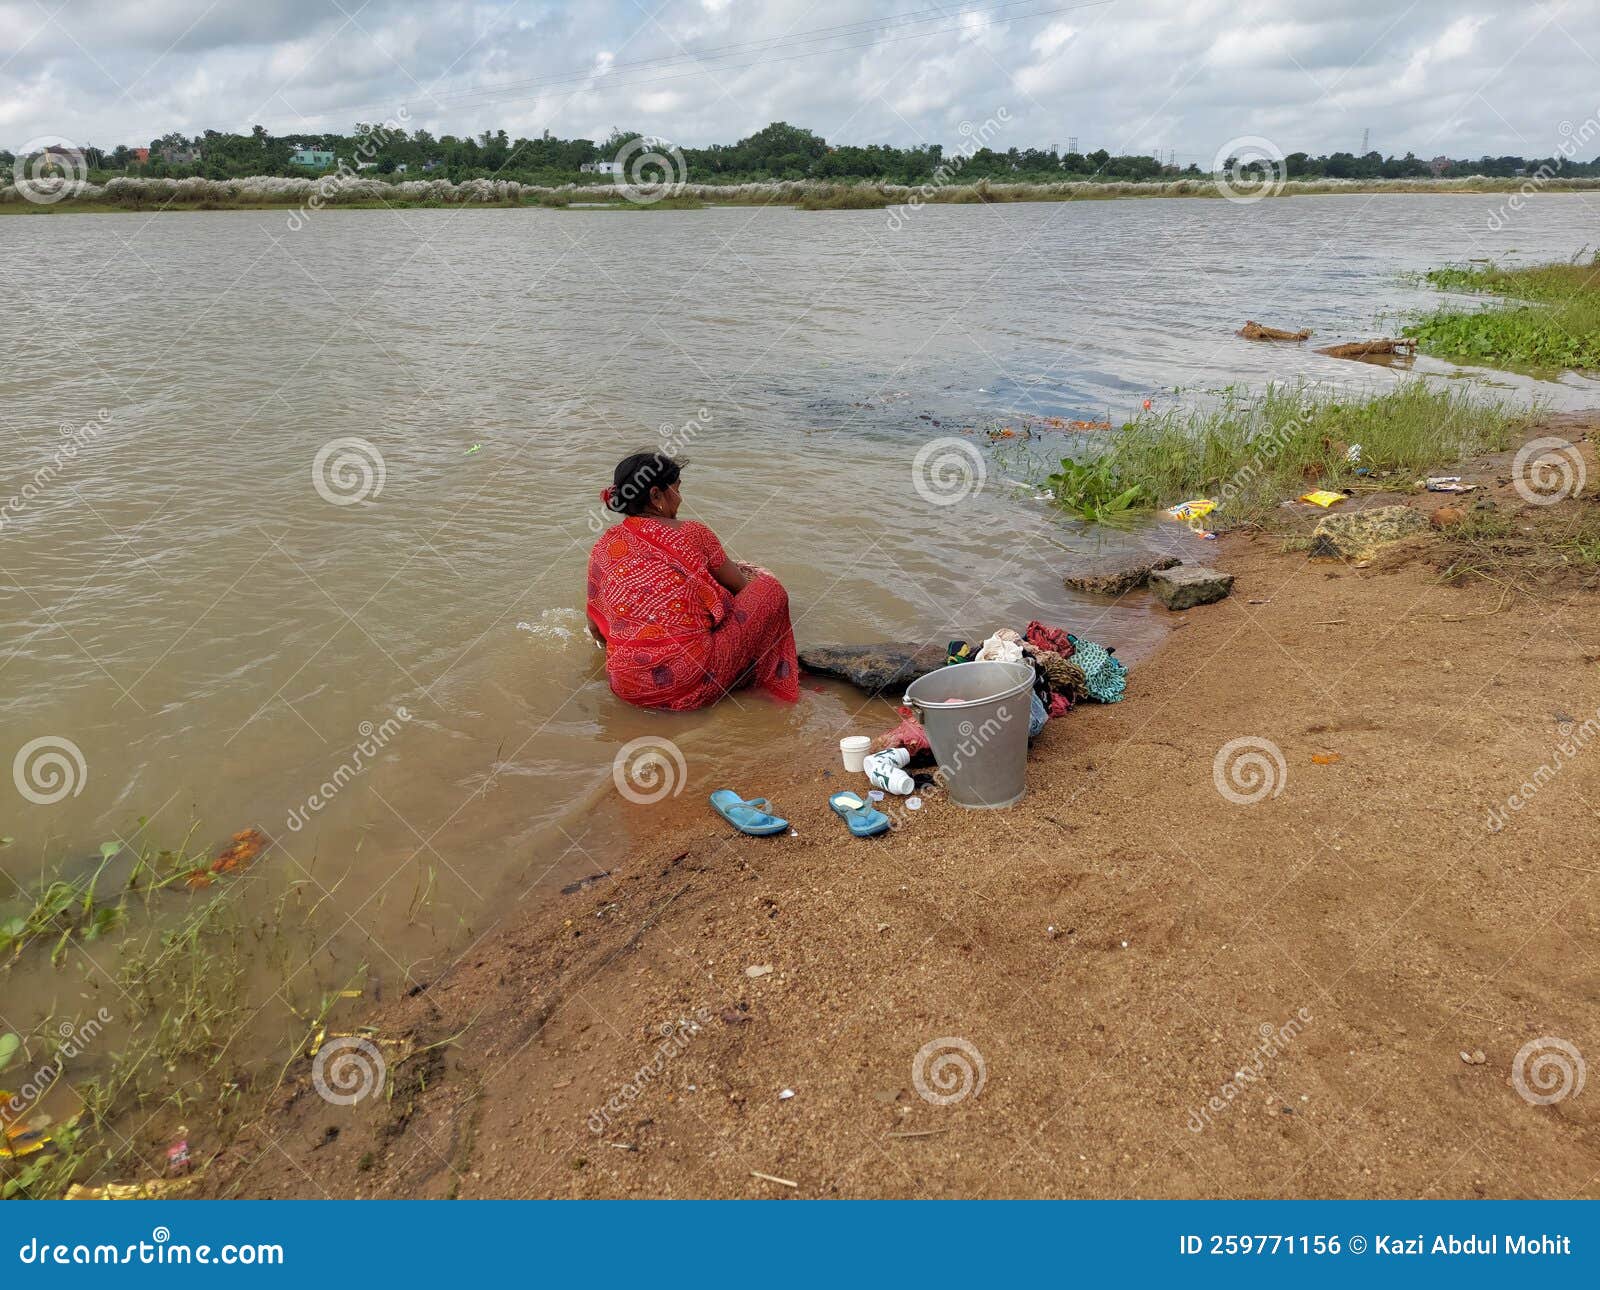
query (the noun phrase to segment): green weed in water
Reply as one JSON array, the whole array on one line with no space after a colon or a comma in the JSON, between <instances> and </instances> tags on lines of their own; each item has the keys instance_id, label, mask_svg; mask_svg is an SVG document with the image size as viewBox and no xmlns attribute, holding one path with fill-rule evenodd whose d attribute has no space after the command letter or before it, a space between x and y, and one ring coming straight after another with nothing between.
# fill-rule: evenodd
<instances>
[{"instance_id":1,"label":"green weed in water","mask_svg":"<svg viewBox=\"0 0 1600 1290\"><path fill-rule=\"evenodd\" d=\"M1600 368L1600 253L1583 263L1579 256L1570 262L1507 268L1490 265L1445 267L1428 272L1427 280L1440 290L1490 294L1504 299L1477 310L1448 306L1429 313L1403 328L1406 335L1417 339L1422 350L1442 356L1485 363L1534 368Z\"/></svg>"},{"instance_id":2,"label":"green weed in water","mask_svg":"<svg viewBox=\"0 0 1600 1290\"><path fill-rule=\"evenodd\" d=\"M1083 464L1071 458L1062 458L1059 471L1048 476L1047 484L1053 494L1056 504L1088 522L1097 522L1137 507L1145 495L1140 483L1129 483L1114 453L1108 453Z\"/></svg>"}]
</instances>

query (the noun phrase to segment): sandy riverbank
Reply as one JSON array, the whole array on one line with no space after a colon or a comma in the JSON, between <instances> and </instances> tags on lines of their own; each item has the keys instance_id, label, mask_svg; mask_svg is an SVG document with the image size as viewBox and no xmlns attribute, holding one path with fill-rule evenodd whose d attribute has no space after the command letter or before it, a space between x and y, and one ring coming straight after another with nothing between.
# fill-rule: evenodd
<instances>
[{"instance_id":1,"label":"sandy riverbank","mask_svg":"<svg viewBox=\"0 0 1600 1290\"><path fill-rule=\"evenodd\" d=\"M682 798L633 812L636 842L609 877L501 925L439 979L363 1021L393 1040L390 1096L339 1107L320 1099L302 1060L260 1124L206 1170L204 1193L281 1196L1595 1196L1600 1193L1600 1102L1592 1089L1539 1106L1520 1095L1512 1072L1529 1041L1556 1036L1592 1060L1600 1047L1594 1000L1600 881L1592 840L1600 793L1600 748L1557 759L1556 748L1600 731L1600 633L1593 568L1503 567L1443 580L1462 554L1431 533L1385 551L1367 567L1307 558L1279 535L1234 535L1199 555L1238 575L1230 599L1177 616L1169 641L1132 675L1127 701L1053 722L1033 750L1026 801L1007 813L966 813L937 798L892 837L852 841L824 803L842 780L832 748L800 749L735 787L771 797L799 834L765 841L729 835L692 779ZM1552 507L1528 507L1509 487L1511 453L1469 464L1511 526L1576 523L1592 511L1600 466L1586 441L1587 495ZM1213 770L1222 745L1246 737L1282 752L1275 793L1246 806L1219 793ZM942 1105L916 1090L916 1055L940 1040L983 1076L963 1097ZM1537 431L1579 441L1600 418L1549 422ZM1497 832L1487 820L1513 793L1525 800ZM398 1054L452 1037L451 1044L402 1060ZM1408 503L1428 511L1448 499L1420 494Z\"/></svg>"}]
</instances>

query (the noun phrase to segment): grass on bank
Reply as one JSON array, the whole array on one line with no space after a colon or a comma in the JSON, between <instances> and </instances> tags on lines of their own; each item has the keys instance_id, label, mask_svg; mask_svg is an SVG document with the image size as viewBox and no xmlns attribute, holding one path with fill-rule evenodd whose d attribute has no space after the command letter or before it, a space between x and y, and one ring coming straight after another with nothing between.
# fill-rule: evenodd
<instances>
[{"instance_id":1,"label":"grass on bank","mask_svg":"<svg viewBox=\"0 0 1600 1290\"><path fill-rule=\"evenodd\" d=\"M1567 575L1588 586L1600 564L1600 515L1587 506L1574 509L1553 506L1525 509L1512 516L1500 510L1469 509L1463 522L1441 530L1441 580L1450 583L1477 579L1509 587L1528 588Z\"/></svg>"},{"instance_id":2,"label":"grass on bank","mask_svg":"<svg viewBox=\"0 0 1600 1290\"><path fill-rule=\"evenodd\" d=\"M0 991L11 994L23 965L62 984L18 1033L0 1030L0 1199L60 1198L72 1184L161 1178L163 1166L147 1140L151 1122L189 1124L197 1170L222 1148L263 1102L259 1032L283 1021L277 1013L287 1007L297 1054L342 994L322 992L291 1001L288 985L301 965L295 937L317 914L298 884L290 885L263 914L243 912L225 875L201 882L217 868L207 852L192 849L193 830L174 851L146 840L141 829L128 842L107 842L78 875L64 873L18 891L0 906ZM279 999L250 988L251 977L284 982ZM21 998L6 1009L12 1024L23 1027Z\"/></svg>"},{"instance_id":3,"label":"grass on bank","mask_svg":"<svg viewBox=\"0 0 1600 1290\"><path fill-rule=\"evenodd\" d=\"M801 196L796 204L798 209L806 211L839 210L865 210L882 209L902 203L903 199L891 198L878 188L867 186L841 186L832 190L807 193Z\"/></svg>"},{"instance_id":4,"label":"grass on bank","mask_svg":"<svg viewBox=\"0 0 1600 1290\"><path fill-rule=\"evenodd\" d=\"M1426 275L1427 281L1441 290L1499 296L1501 301L1476 310L1447 305L1404 327L1405 335L1416 338L1424 351L1444 357L1530 368L1600 368L1600 252L1586 262L1579 255L1569 262L1506 268L1491 265L1435 269Z\"/></svg>"},{"instance_id":5,"label":"grass on bank","mask_svg":"<svg viewBox=\"0 0 1600 1290\"><path fill-rule=\"evenodd\" d=\"M1142 414L1107 436L1086 437L1083 456L1063 458L1062 469L1048 480L1057 506L1093 521L1136 508L1167 507L1202 496L1220 502L1212 527L1227 527L1261 518L1284 501L1317 487L1336 489L1359 484L1383 484L1406 489L1418 477L1475 453L1506 449L1533 414L1473 395L1467 390L1409 381L1374 397L1351 397L1304 385L1272 385L1259 395L1230 386L1214 406Z\"/></svg>"},{"instance_id":6,"label":"grass on bank","mask_svg":"<svg viewBox=\"0 0 1600 1290\"><path fill-rule=\"evenodd\" d=\"M563 195L573 204L609 200L610 185L545 186L510 180L385 180L362 176L327 185L329 178L258 176L224 180L119 178L84 186L79 194L43 203L25 199L14 185L0 184L0 214L59 214L68 212L242 210L305 206L316 192L318 205L328 207L413 209L558 205ZM809 209L871 209L912 201L937 204L1080 201L1144 197L1217 198L1229 195L1216 181L1199 176L1146 182L1122 179L1003 182L985 178L969 181L957 171L944 181L905 185L878 180L789 180L683 184L673 195L718 206L805 206ZM1291 180L1266 190L1274 196L1494 192L1515 192L1524 179L1477 177L1373 180ZM1549 193L1600 189L1600 177L1551 180L1544 189Z\"/></svg>"}]
</instances>

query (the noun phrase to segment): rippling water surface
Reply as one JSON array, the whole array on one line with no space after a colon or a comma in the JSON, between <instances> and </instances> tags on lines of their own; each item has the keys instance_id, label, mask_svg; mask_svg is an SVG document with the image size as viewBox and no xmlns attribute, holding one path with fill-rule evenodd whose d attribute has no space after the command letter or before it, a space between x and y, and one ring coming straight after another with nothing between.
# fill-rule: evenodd
<instances>
[{"instance_id":1,"label":"rippling water surface","mask_svg":"<svg viewBox=\"0 0 1600 1290\"><path fill-rule=\"evenodd\" d=\"M842 729L879 729L890 709L820 684L791 709L745 694L710 712L664 718L615 702L582 627L582 568L599 521L597 494L619 455L669 439L689 455L685 502L740 557L772 567L790 588L800 641L921 637L1033 615L1078 626L1136 659L1160 630L1143 606L1076 603L1059 585L1064 565L1101 542L1006 483L1016 467L990 458L987 487L961 507L936 507L912 489L912 457L928 441L1033 413L1091 420L1204 396L1226 383L1305 379L1379 387L1404 375L1232 336L1246 317L1339 339L1385 332L1430 296L1402 273L1469 256L1566 257L1593 236L1593 210L1582 196L1536 197L1498 234L1485 229L1492 197L1303 197L1243 206L1207 199L922 209L891 234L884 213L727 209L642 213L479 210L319 212L297 233L272 211L1 219L0 506L15 498L0 532L0 707L4 764L35 738L70 739L85 759L77 794L35 805L0 778L0 822L14 879L74 865L145 816L153 837L217 840L253 824L277 842L260 864L326 893L337 939L390 975L439 964L517 894L615 865L650 813L620 803L611 779L617 749L645 733L671 737L684 751L688 794L761 786L750 770L794 734L828 747ZM1594 387L1482 375L1512 396L1588 406ZM325 445L349 438L372 445L382 475L333 468L313 469ZM433 883L429 917L409 916L412 893ZM80 451L54 466L67 426Z\"/></svg>"}]
</instances>

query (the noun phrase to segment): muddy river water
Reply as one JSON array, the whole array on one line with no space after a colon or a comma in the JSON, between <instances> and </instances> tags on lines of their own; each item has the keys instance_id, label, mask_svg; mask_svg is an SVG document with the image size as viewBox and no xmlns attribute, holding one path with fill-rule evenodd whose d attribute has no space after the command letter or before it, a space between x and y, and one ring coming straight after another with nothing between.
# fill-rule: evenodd
<instances>
[{"instance_id":1,"label":"muddy river water","mask_svg":"<svg viewBox=\"0 0 1600 1290\"><path fill-rule=\"evenodd\" d=\"M1204 398L1225 384L1304 379L1373 388L1414 376L1233 337L1246 317L1340 340L1389 332L1432 295L1406 273L1469 257L1565 258L1595 236L1593 195L1537 196L1490 232L1499 196L1304 197L1244 205L1196 199L923 208L892 229L885 212L437 210L321 212L292 232L282 212L83 215L0 219L0 832L11 882L85 869L104 840L145 835L171 846L189 831L210 850L249 826L274 840L236 896L266 910L288 882L317 893L317 924L301 947L302 983L329 983L358 963L392 983L438 970L518 898L615 865L650 817L616 793L612 760L632 739L664 736L683 751L680 790L697 799L793 746L881 728L889 708L815 681L792 709L746 693L709 712L665 717L628 709L611 697L581 616L584 559L600 523L597 493L625 452L662 443L689 456L685 502L739 557L769 566L788 584L800 642L920 637L1037 616L1077 627L1137 661L1162 630L1144 603L1083 604L1059 586L1070 560L1140 534L1097 534L1049 512L979 434L985 486L959 507L941 506L915 487L914 462L924 444L1036 415L1093 420ZM60 977L20 961L0 984L11 1029L62 1001ZM1594 385L1476 375L1508 397L1592 406ZM1460 375L1423 359L1416 374Z\"/></svg>"}]
</instances>

